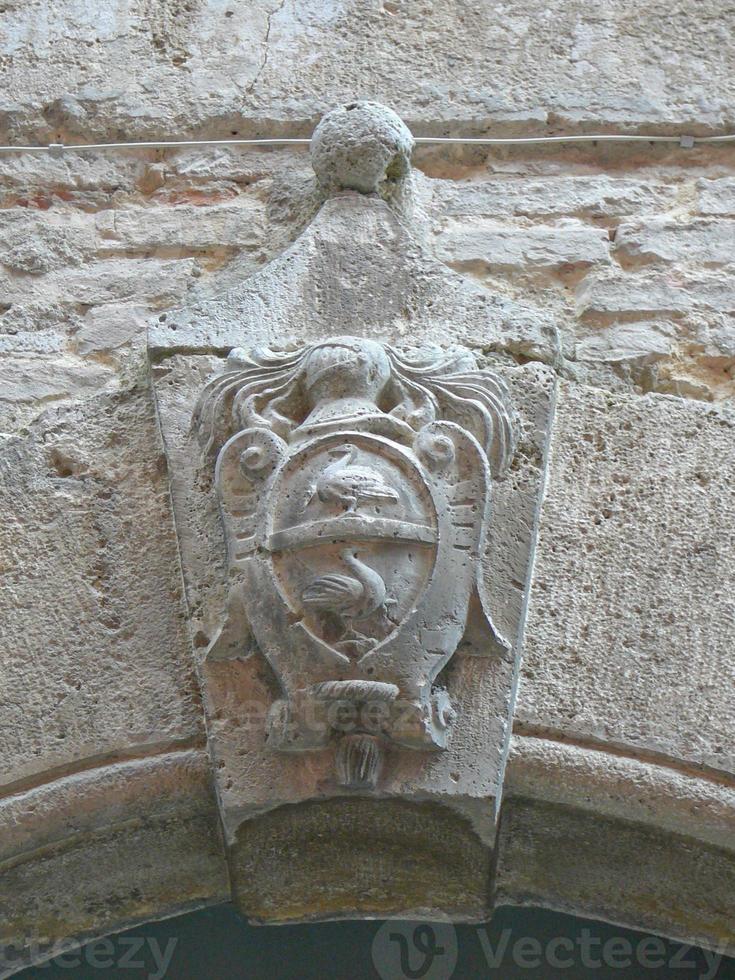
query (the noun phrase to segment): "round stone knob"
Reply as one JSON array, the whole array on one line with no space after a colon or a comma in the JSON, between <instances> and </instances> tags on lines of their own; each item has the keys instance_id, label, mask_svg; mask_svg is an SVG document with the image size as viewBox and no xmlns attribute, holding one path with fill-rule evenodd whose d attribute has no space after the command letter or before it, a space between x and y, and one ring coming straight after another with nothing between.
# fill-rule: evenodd
<instances>
[{"instance_id":1,"label":"round stone knob","mask_svg":"<svg viewBox=\"0 0 735 980\"><path fill-rule=\"evenodd\" d=\"M379 103L367 102L356 102L336 108L323 117L312 136L311 147L312 166L321 185L328 190L352 189L365 193L377 193L386 182L398 182L409 173L413 139L410 131L396 113Z\"/></svg>"}]
</instances>

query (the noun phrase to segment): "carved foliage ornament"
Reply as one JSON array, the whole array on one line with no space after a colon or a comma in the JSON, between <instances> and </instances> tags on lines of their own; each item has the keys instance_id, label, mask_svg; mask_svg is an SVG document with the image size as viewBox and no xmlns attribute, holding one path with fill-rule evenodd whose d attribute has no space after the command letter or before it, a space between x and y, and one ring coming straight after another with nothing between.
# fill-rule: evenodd
<instances>
[{"instance_id":1,"label":"carved foliage ornament","mask_svg":"<svg viewBox=\"0 0 735 980\"><path fill-rule=\"evenodd\" d=\"M456 651L483 656L509 647L492 624L477 578L488 518L491 480L507 466L514 449L514 431L506 386L493 372L478 369L471 353L463 349L406 354L373 341L339 336L292 352L233 350L224 371L207 384L193 418L207 457L216 460L215 480L227 543L232 584L227 616L207 655L211 657L240 656L255 642L274 670L284 693L268 714L268 743L278 751L303 752L335 745L337 779L344 786L375 786L385 742L415 749L444 749L455 712L437 676Z\"/></svg>"}]
</instances>

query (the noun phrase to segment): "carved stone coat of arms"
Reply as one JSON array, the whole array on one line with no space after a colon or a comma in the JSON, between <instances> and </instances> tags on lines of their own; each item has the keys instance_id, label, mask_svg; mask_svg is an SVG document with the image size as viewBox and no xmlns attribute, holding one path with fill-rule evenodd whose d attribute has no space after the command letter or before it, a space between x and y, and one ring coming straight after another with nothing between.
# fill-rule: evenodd
<instances>
[{"instance_id":1,"label":"carved stone coat of arms","mask_svg":"<svg viewBox=\"0 0 735 980\"><path fill-rule=\"evenodd\" d=\"M208 383L196 408L195 421L205 452L211 456L227 545L231 581L228 611L207 656L228 657L256 644L272 667L283 691L268 716L268 744L277 751L306 752L334 745L337 782L346 787L375 787L386 742L416 750L442 750L456 718L440 674L457 650L479 656L508 646L495 628L478 580L493 479L508 463L514 449L514 428L505 385L492 371L478 369L471 353L462 349L406 354L371 340L342 336L290 352L233 350L224 371Z\"/></svg>"}]
</instances>

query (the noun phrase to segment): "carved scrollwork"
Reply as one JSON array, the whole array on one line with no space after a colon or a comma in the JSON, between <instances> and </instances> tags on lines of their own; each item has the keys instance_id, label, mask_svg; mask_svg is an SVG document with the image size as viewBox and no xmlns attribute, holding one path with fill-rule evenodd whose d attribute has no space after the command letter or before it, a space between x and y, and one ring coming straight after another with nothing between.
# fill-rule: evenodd
<instances>
[{"instance_id":1,"label":"carved scrollwork","mask_svg":"<svg viewBox=\"0 0 735 980\"><path fill-rule=\"evenodd\" d=\"M362 338L337 337L293 352L233 351L222 374L208 382L193 417L207 458L217 451L216 482L232 567L239 569L237 610L244 606L249 628L280 681L284 696L273 706L268 723L268 744L280 751L307 751L336 742L335 773L340 784L353 788L375 786L385 740L413 749L436 750L446 745L455 717L448 693L435 683L439 673L461 644L479 653L508 647L491 622L478 583L478 566L488 517L491 480L506 468L514 448L513 417L504 383L494 373L476 368L471 353L462 349L402 352ZM236 627L223 628L217 656L237 655Z\"/></svg>"},{"instance_id":2,"label":"carved scrollwork","mask_svg":"<svg viewBox=\"0 0 735 980\"><path fill-rule=\"evenodd\" d=\"M401 352L390 346L350 337L338 337L291 352L275 352L262 347L246 352L238 347L229 354L225 372L212 379L205 388L195 411L194 424L207 451L213 452L234 432L251 427L266 427L288 441L310 414L316 418L338 417L329 404L349 402L375 409L415 431L440 418L452 419L467 429L478 441L488 456L494 477L503 473L514 453L516 435L506 387L494 372L477 368L472 353L459 347L444 351L432 348Z\"/></svg>"},{"instance_id":3,"label":"carved scrollwork","mask_svg":"<svg viewBox=\"0 0 735 980\"><path fill-rule=\"evenodd\" d=\"M287 454L287 446L276 434L265 429L247 429L232 437L223 447L218 457L215 473L215 478L231 561L236 564L249 554L256 546L258 539L257 513L259 496Z\"/></svg>"},{"instance_id":4,"label":"carved scrollwork","mask_svg":"<svg viewBox=\"0 0 735 980\"><path fill-rule=\"evenodd\" d=\"M436 429L431 425L426 425L418 434L415 444L415 449L420 460L431 470L435 472L440 472L446 469L455 459L455 446L451 438Z\"/></svg>"}]
</instances>

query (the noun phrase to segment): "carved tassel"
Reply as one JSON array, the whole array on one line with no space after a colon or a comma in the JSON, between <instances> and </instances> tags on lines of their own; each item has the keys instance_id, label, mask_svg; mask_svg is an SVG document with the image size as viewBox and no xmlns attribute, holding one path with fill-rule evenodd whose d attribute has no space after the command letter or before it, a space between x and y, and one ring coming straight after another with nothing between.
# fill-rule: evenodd
<instances>
[{"instance_id":1,"label":"carved tassel","mask_svg":"<svg viewBox=\"0 0 735 980\"><path fill-rule=\"evenodd\" d=\"M382 762L382 748L378 738L365 734L355 734L342 737L337 746L335 764L339 785L351 788L375 788L380 771Z\"/></svg>"}]
</instances>

